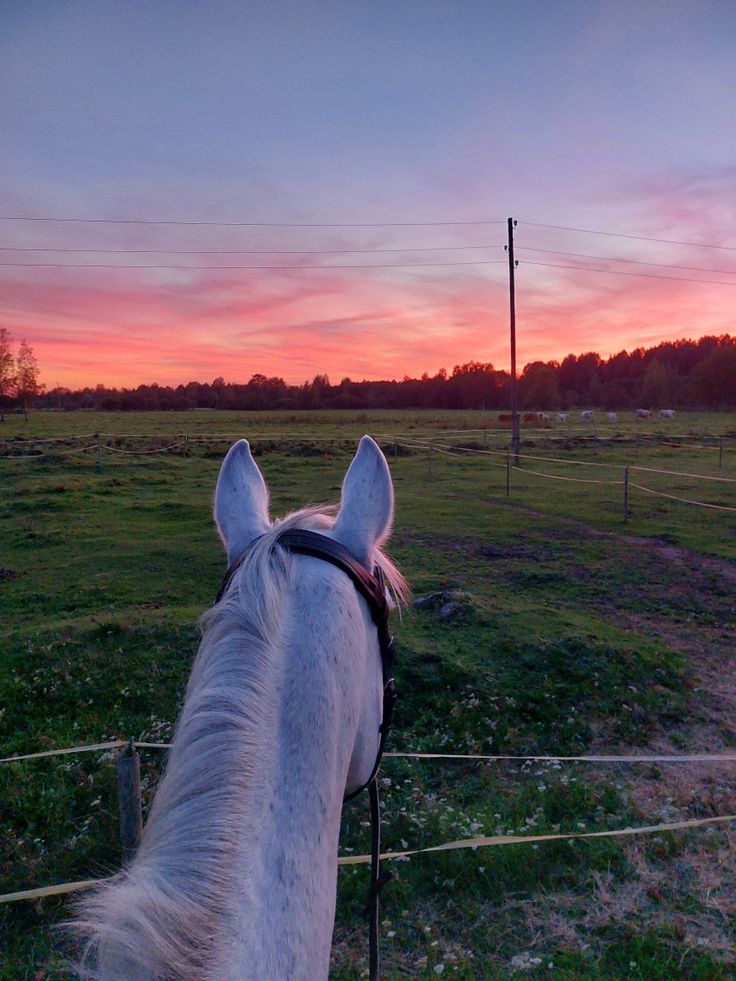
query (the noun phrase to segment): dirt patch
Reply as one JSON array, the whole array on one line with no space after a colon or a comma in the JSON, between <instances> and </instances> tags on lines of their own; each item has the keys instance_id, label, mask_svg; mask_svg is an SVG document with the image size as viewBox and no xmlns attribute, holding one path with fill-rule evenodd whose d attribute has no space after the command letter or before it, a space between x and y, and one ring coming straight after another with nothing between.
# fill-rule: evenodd
<instances>
[{"instance_id":1,"label":"dirt patch","mask_svg":"<svg viewBox=\"0 0 736 981\"><path fill-rule=\"evenodd\" d=\"M540 537L533 540L518 540L511 542L484 542L436 534L431 537L397 533L393 537L394 542L402 544L420 545L429 550L437 550L447 554L454 552L464 554L482 561L494 562L516 560L538 562L553 561L559 549L553 544L544 542Z\"/></svg>"},{"instance_id":2,"label":"dirt patch","mask_svg":"<svg viewBox=\"0 0 736 981\"><path fill-rule=\"evenodd\" d=\"M576 953L600 946L602 936L608 930L620 931L623 923L629 931L657 930L661 938L669 935L673 947L707 951L723 963L736 963L736 947L728 924L736 910L736 833L726 830L715 833L700 832L688 849L673 861L671 857L658 858L647 843L633 842L625 847L630 872L624 881L616 880L611 873L594 872L583 903L578 892L553 893L531 901L509 902L503 910L521 913L531 936Z\"/></svg>"},{"instance_id":3,"label":"dirt patch","mask_svg":"<svg viewBox=\"0 0 736 981\"><path fill-rule=\"evenodd\" d=\"M683 547L677 546L659 538L649 538L636 536L616 535L609 533L603 533L615 538L620 542L649 548L657 557L680 566L695 567L723 577L729 582L736 582L736 564L725 559L694 552Z\"/></svg>"}]
</instances>

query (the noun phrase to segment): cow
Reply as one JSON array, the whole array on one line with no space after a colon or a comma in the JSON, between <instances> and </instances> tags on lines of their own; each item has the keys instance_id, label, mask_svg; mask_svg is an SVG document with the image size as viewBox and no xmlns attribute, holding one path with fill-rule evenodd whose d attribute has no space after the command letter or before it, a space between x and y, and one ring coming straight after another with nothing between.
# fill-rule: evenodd
<instances>
[{"instance_id":1,"label":"cow","mask_svg":"<svg viewBox=\"0 0 736 981\"><path fill-rule=\"evenodd\" d=\"M675 410L671 409L661 409L659 412L659 416L663 419L667 419L672 420L675 416Z\"/></svg>"},{"instance_id":2,"label":"cow","mask_svg":"<svg viewBox=\"0 0 736 981\"><path fill-rule=\"evenodd\" d=\"M556 417L556 421L559 423L566 423L568 419L568 413L558 413Z\"/></svg>"},{"instance_id":3,"label":"cow","mask_svg":"<svg viewBox=\"0 0 736 981\"><path fill-rule=\"evenodd\" d=\"M651 414L651 410L639 408L635 410L635 419L646 419L650 418Z\"/></svg>"},{"instance_id":4,"label":"cow","mask_svg":"<svg viewBox=\"0 0 736 981\"><path fill-rule=\"evenodd\" d=\"M607 414L607 418L609 422L614 423L618 422L618 416L616 412L608 412Z\"/></svg>"},{"instance_id":5,"label":"cow","mask_svg":"<svg viewBox=\"0 0 736 981\"><path fill-rule=\"evenodd\" d=\"M543 412L537 412L537 422L541 427L546 428L550 425L550 418L548 414Z\"/></svg>"},{"instance_id":6,"label":"cow","mask_svg":"<svg viewBox=\"0 0 736 981\"><path fill-rule=\"evenodd\" d=\"M592 422L594 418L593 410L583 410L580 414L581 421L588 422Z\"/></svg>"}]
</instances>

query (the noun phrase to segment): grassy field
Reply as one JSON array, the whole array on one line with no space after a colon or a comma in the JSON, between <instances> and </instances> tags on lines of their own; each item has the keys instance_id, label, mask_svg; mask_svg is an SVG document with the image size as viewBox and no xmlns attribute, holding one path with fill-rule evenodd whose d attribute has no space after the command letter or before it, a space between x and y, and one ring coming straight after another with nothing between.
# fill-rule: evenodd
<instances>
[{"instance_id":1,"label":"grassy field","mask_svg":"<svg viewBox=\"0 0 736 981\"><path fill-rule=\"evenodd\" d=\"M389 458L398 496L393 552L417 594L453 592L457 613L443 622L435 609L408 610L398 630L400 700L392 749L548 755L587 752L711 752L736 747L735 654L736 513L692 506L630 487L630 521L623 523L623 466L629 465L632 484L684 499L736 508L736 484L684 476L736 478L736 416L684 415L669 424L658 421L524 430L522 469L512 469L506 494L505 433L496 431L496 413L35 414L28 424L13 416L0 431L0 756L124 737L161 742L170 735L197 643L196 618L208 607L225 570L209 510L219 463L231 438L251 437L278 514L312 501L335 500L357 436L368 431L379 437ZM629 839L551 843L422 856L397 864L398 877L384 892L382 942L385 977L483 978L731 978L736 960L736 834L723 827ZM479 834L595 830L736 812L736 765L445 764L387 759L382 770L385 847L398 850ZM0 765L1 892L104 874L119 864L113 757L93 754ZM63 978L63 954L50 925L66 916L64 898L0 906L1 979ZM332 978L351 979L366 971L365 868L340 872ZM341 852L367 851L367 800L346 807ZM152 750L143 757L145 795L153 792L162 756ZM102 470L96 468L96 431L102 433ZM165 454L149 452L179 442Z\"/></svg>"}]
</instances>

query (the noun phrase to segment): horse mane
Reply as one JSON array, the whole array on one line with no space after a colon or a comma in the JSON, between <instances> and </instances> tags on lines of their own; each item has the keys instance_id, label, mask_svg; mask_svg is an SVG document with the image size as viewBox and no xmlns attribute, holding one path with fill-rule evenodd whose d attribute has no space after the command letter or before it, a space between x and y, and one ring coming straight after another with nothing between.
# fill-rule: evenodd
<instances>
[{"instance_id":1,"label":"horse mane","mask_svg":"<svg viewBox=\"0 0 736 981\"><path fill-rule=\"evenodd\" d=\"M259 789L253 773L263 764L261 736L276 699L273 662L277 661L280 599L290 578L294 557L274 544L279 534L288 527L327 532L335 522L336 507L314 506L298 510L278 521L251 546L226 595L200 618L202 635L166 767L158 786L139 850L132 864L85 896L76 906L76 921L65 925L86 940L81 963L76 969L79 977L109 981L206 981L218 924L226 913L235 854L246 823L246 804ZM402 575L382 550L376 548L374 559L383 572L396 604L404 603L410 591Z\"/></svg>"}]
</instances>

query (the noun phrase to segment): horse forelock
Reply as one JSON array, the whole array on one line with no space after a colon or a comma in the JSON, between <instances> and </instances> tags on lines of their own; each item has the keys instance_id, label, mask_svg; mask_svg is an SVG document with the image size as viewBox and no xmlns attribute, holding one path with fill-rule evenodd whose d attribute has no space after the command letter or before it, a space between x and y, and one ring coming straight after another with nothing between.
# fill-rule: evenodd
<instances>
[{"instance_id":1,"label":"horse forelock","mask_svg":"<svg viewBox=\"0 0 736 981\"><path fill-rule=\"evenodd\" d=\"M131 866L88 895L78 904L79 916L73 928L88 939L80 975L110 981L206 981L218 923L226 911L232 888L232 868L245 820L246 803L254 792L254 770L264 764L261 737L278 694L278 628L284 592L295 558L274 546L278 535L288 527L327 532L335 522L336 507L316 506L298 510L278 521L250 548L225 597L201 617L202 637L166 769L158 787L139 852ZM394 599L401 604L409 594L402 574L380 548L375 548L374 561L381 568Z\"/></svg>"}]
</instances>

